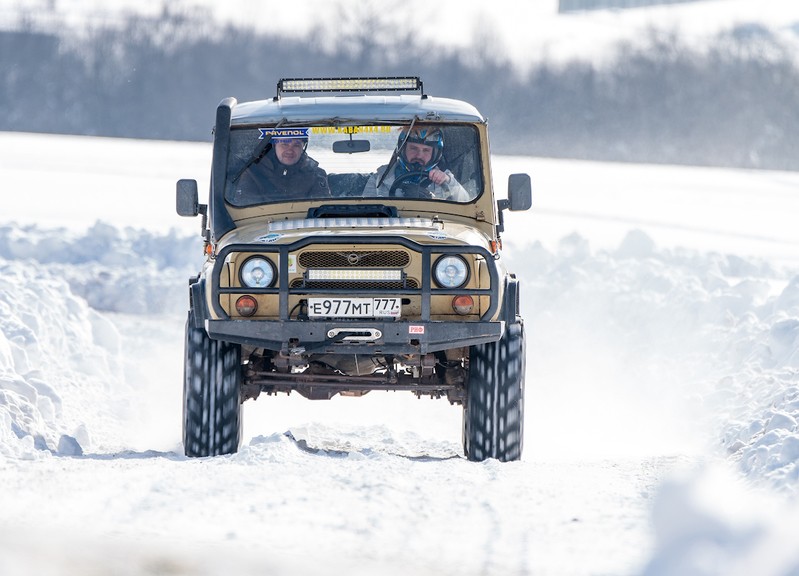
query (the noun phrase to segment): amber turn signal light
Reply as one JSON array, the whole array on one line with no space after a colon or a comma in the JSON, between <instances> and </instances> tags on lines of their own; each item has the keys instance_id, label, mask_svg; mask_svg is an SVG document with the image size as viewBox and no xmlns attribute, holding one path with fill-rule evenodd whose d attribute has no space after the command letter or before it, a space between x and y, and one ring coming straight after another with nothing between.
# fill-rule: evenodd
<instances>
[{"instance_id":1,"label":"amber turn signal light","mask_svg":"<svg viewBox=\"0 0 799 576\"><path fill-rule=\"evenodd\" d=\"M460 295L454 297L452 301L452 307L455 312L460 315L465 315L471 313L474 305L474 302L472 297L468 295Z\"/></svg>"},{"instance_id":2,"label":"amber turn signal light","mask_svg":"<svg viewBox=\"0 0 799 576\"><path fill-rule=\"evenodd\" d=\"M250 316L254 315L257 310L258 306L256 299L254 297L247 295L239 297L236 301L235 306L238 313L242 316Z\"/></svg>"}]
</instances>

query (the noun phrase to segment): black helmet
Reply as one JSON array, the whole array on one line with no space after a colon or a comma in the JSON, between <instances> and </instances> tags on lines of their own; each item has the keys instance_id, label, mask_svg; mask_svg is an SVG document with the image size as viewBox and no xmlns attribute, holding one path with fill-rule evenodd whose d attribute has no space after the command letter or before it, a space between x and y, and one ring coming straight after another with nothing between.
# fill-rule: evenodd
<instances>
[{"instance_id":1,"label":"black helmet","mask_svg":"<svg viewBox=\"0 0 799 576\"><path fill-rule=\"evenodd\" d=\"M433 148L433 153L430 160L421 170L428 172L437 166L442 158L444 145L443 134L439 128L434 126L414 126L408 135L408 128L403 128L400 133L398 139L398 147L401 147L398 159L399 163L403 170L408 172L419 171L419 169L409 164L405 155L405 148L408 142L422 144Z\"/></svg>"}]
</instances>

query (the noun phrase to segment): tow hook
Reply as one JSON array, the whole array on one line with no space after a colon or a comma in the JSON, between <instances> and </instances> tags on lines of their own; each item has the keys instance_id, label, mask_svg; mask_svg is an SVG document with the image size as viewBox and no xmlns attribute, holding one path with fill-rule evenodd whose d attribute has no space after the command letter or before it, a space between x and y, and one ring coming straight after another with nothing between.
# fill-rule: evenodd
<instances>
[{"instance_id":1,"label":"tow hook","mask_svg":"<svg viewBox=\"0 0 799 576\"><path fill-rule=\"evenodd\" d=\"M342 342L372 342L380 339L383 335L381 330L370 328L334 328L327 331L327 337L332 340L336 340Z\"/></svg>"}]
</instances>

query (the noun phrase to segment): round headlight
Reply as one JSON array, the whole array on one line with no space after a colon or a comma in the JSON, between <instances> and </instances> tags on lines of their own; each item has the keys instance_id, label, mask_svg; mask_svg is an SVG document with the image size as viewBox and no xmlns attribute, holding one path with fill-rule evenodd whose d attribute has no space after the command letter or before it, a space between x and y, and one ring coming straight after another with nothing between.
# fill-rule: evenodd
<instances>
[{"instance_id":1,"label":"round headlight","mask_svg":"<svg viewBox=\"0 0 799 576\"><path fill-rule=\"evenodd\" d=\"M265 288L273 285L276 277L276 272L273 264L268 260L262 257L252 257L245 261L240 270L240 281L246 286L252 288Z\"/></svg>"},{"instance_id":2,"label":"round headlight","mask_svg":"<svg viewBox=\"0 0 799 576\"><path fill-rule=\"evenodd\" d=\"M433 273L435 281L438 286L446 288L459 288L468 282L469 275L469 269L465 260L459 256L443 256L435 262Z\"/></svg>"}]
</instances>

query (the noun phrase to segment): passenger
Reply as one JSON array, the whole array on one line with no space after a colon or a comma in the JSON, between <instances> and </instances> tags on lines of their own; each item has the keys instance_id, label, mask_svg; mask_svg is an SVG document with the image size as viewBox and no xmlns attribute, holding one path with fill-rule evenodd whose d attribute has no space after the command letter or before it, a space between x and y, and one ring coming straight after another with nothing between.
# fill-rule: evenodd
<instances>
[{"instance_id":1,"label":"passenger","mask_svg":"<svg viewBox=\"0 0 799 576\"><path fill-rule=\"evenodd\" d=\"M441 165L444 147L443 133L439 128L430 126L413 126L409 136L407 127L403 129L399 135L394 169L390 171L391 165L384 165L378 168L375 174L371 175L364 188L364 196L386 196L390 195L454 200L460 202L470 201L471 197L465 188L458 182L450 171ZM402 180L395 191L391 193L391 188L397 180ZM410 186L401 186L405 182Z\"/></svg>"},{"instance_id":2,"label":"passenger","mask_svg":"<svg viewBox=\"0 0 799 576\"><path fill-rule=\"evenodd\" d=\"M242 174L237 184L232 200L235 205L244 205L274 200L302 200L329 197L330 193L326 171L319 167L318 162L306 154L307 138L288 138L273 135L271 147L262 159L251 166Z\"/></svg>"}]
</instances>

